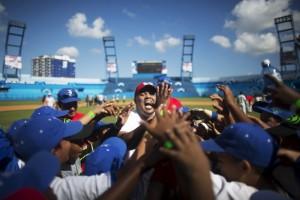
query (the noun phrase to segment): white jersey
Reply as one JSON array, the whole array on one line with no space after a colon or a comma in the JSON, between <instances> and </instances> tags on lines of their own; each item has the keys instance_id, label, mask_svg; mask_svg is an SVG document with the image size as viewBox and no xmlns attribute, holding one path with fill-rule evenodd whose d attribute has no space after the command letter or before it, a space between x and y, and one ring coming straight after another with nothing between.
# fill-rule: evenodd
<instances>
[{"instance_id":1,"label":"white jersey","mask_svg":"<svg viewBox=\"0 0 300 200\"><path fill-rule=\"evenodd\" d=\"M247 99L246 99L245 95L241 94L237 96L238 102L240 105L246 104L247 103Z\"/></svg>"},{"instance_id":2,"label":"white jersey","mask_svg":"<svg viewBox=\"0 0 300 200\"><path fill-rule=\"evenodd\" d=\"M120 132L122 133L126 133L130 132L134 130L140 126L142 120L138 114L136 112L132 111L129 114L128 118L124 125L121 127Z\"/></svg>"},{"instance_id":3,"label":"white jersey","mask_svg":"<svg viewBox=\"0 0 300 200\"><path fill-rule=\"evenodd\" d=\"M58 200L74 200L72 199L81 200L86 200L95 199L105 192L105 191L111 187L112 183L111 179L111 175L108 171L107 173L103 173L99 175L87 176L70 176L63 178L57 177L56 176L52 182L51 181L50 188L52 189Z\"/></svg>"},{"instance_id":4,"label":"white jersey","mask_svg":"<svg viewBox=\"0 0 300 200\"><path fill-rule=\"evenodd\" d=\"M246 95L241 94L237 96L238 102L238 103L240 106L242 110L246 115L247 112L247 104L248 106L247 100L245 96Z\"/></svg>"},{"instance_id":5,"label":"white jersey","mask_svg":"<svg viewBox=\"0 0 300 200\"><path fill-rule=\"evenodd\" d=\"M254 193L258 190L256 188L249 186L241 182L234 182L236 181L229 182L222 176L215 174L211 172L211 178L213 186L214 195L216 200L243 200L250 199L253 193Z\"/></svg>"}]
</instances>

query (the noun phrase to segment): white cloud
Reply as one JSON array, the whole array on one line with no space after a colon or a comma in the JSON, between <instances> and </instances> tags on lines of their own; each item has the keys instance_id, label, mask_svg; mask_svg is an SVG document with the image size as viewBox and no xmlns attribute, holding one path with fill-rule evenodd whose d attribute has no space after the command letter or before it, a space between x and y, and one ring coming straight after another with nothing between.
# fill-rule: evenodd
<instances>
[{"instance_id":1,"label":"white cloud","mask_svg":"<svg viewBox=\"0 0 300 200\"><path fill-rule=\"evenodd\" d=\"M149 45L150 43L150 41L146 39L141 36L135 36L133 40L137 42L139 44L143 46Z\"/></svg>"},{"instance_id":2,"label":"white cloud","mask_svg":"<svg viewBox=\"0 0 300 200\"><path fill-rule=\"evenodd\" d=\"M136 17L136 14L130 11L125 8L122 10L122 13L126 15L131 18L132 18Z\"/></svg>"},{"instance_id":3,"label":"white cloud","mask_svg":"<svg viewBox=\"0 0 300 200\"><path fill-rule=\"evenodd\" d=\"M227 28L231 28L235 29L238 33L245 32L250 32L254 33L260 31L273 27L274 27L274 18L289 14L290 12L289 7L291 0L267 0L269 1L263 0L242 0L233 8L232 14L235 19L231 20L226 20L224 26Z\"/></svg>"},{"instance_id":4,"label":"white cloud","mask_svg":"<svg viewBox=\"0 0 300 200\"><path fill-rule=\"evenodd\" d=\"M69 19L67 24L66 25L68 29L69 34L73 36L80 37L84 37L100 39L102 37L110 35L111 31L110 30L105 28L104 26L105 22L101 17L96 18L93 22L91 26L88 25L86 15L83 13L77 13Z\"/></svg>"},{"instance_id":5,"label":"white cloud","mask_svg":"<svg viewBox=\"0 0 300 200\"><path fill-rule=\"evenodd\" d=\"M277 51L279 49L276 36L271 33L261 34L254 34L245 32L239 35L238 35L236 40L234 43L234 49L239 52L246 53L254 54L255 55L267 53L273 53Z\"/></svg>"},{"instance_id":6,"label":"white cloud","mask_svg":"<svg viewBox=\"0 0 300 200\"><path fill-rule=\"evenodd\" d=\"M161 40L155 42L155 47L158 51L162 53L166 51L168 47L169 48L175 47L181 44L181 40L178 38L173 37L170 35L166 34Z\"/></svg>"},{"instance_id":7,"label":"white cloud","mask_svg":"<svg viewBox=\"0 0 300 200\"><path fill-rule=\"evenodd\" d=\"M285 15L293 14L295 29L300 31L300 12L291 10L290 6L292 0L242 0L236 4L231 13L232 13L233 18L225 20L224 27L226 28L230 28L235 31L236 37L234 44L234 49L238 52L253 54L273 53L278 51L279 47L277 36L270 31L275 32L274 19Z\"/></svg>"},{"instance_id":8,"label":"white cloud","mask_svg":"<svg viewBox=\"0 0 300 200\"><path fill-rule=\"evenodd\" d=\"M71 57L71 58L75 58L79 56L79 52L76 47L72 46L66 46L68 47L63 47L57 50L56 53L56 54L63 55L67 55Z\"/></svg>"},{"instance_id":9,"label":"white cloud","mask_svg":"<svg viewBox=\"0 0 300 200\"><path fill-rule=\"evenodd\" d=\"M224 36L218 35L214 35L216 36L213 36L210 40L215 43L225 48L230 48L231 46L230 40L226 37Z\"/></svg>"},{"instance_id":10,"label":"white cloud","mask_svg":"<svg viewBox=\"0 0 300 200\"><path fill-rule=\"evenodd\" d=\"M89 50L91 51L89 52L91 52L95 54L101 54L102 52L102 50L98 48L93 48Z\"/></svg>"},{"instance_id":11,"label":"white cloud","mask_svg":"<svg viewBox=\"0 0 300 200\"><path fill-rule=\"evenodd\" d=\"M0 14L2 14L5 10L6 9L4 5L0 2Z\"/></svg>"}]
</instances>

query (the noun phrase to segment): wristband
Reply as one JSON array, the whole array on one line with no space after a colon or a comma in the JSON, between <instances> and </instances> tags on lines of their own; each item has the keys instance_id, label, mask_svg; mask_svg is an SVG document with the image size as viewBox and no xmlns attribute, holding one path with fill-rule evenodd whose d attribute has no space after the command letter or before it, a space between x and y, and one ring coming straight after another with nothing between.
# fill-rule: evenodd
<instances>
[{"instance_id":1,"label":"wristband","mask_svg":"<svg viewBox=\"0 0 300 200\"><path fill-rule=\"evenodd\" d=\"M63 120L64 123L67 123L71 121L71 119L65 118Z\"/></svg>"},{"instance_id":2,"label":"wristband","mask_svg":"<svg viewBox=\"0 0 300 200\"><path fill-rule=\"evenodd\" d=\"M174 145L170 140L166 140L163 145L166 149L171 149L175 146Z\"/></svg>"},{"instance_id":3,"label":"wristband","mask_svg":"<svg viewBox=\"0 0 300 200\"><path fill-rule=\"evenodd\" d=\"M86 114L92 119L96 116L94 112L92 111L90 111Z\"/></svg>"},{"instance_id":4,"label":"wristband","mask_svg":"<svg viewBox=\"0 0 300 200\"><path fill-rule=\"evenodd\" d=\"M213 111L211 115L211 119L212 121L216 121L218 116L218 113Z\"/></svg>"},{"instance_id":5,"label":"wristband","mask_svg":"<svg viewBox=\"0 0 300 200\"><path fill-rule=\"evenodd\" d=\"M289 124L294 124L295 125L300 123L300 116L296 114L293 115L286 119L286 120L288 123Z\"/></svg>"}]
</instances>

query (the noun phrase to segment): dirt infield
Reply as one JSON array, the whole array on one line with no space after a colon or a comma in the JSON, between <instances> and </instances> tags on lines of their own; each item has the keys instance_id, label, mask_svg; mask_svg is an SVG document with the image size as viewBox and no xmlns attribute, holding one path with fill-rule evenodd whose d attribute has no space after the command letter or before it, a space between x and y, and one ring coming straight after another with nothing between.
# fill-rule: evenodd
<instances>
[{"instance_id":1,"label":"dirt infield","mask_svg":"<svg viewBox=\"0 0 300 200\"><path fill-rule=\"evenodd\" d=\"M32 110L37 108L41 105L15 105L13 106L0 106L0 112L5 111L10 111L25 110Z\"/></svg>"},{"instance_id":2,"label":"dirt infield","mask_svg":"<svg viewBox=\"0 0 300 200\"><path fill-rule=\"evenodd\" d=\"M33 104L31 105L18 105L4 106L0 106L0 112L5 111L9 111L26 110L33 110L42 105L38 104ZM184 105L195 106L212 106L211 101L207 100L201 100L197 101L193 100L186 100L182 102ZM81 107L85 106L85 103L81 103L80 102L79 107ZM122 105L122 103L119 104Z\"/></svg>"}]
</instances>

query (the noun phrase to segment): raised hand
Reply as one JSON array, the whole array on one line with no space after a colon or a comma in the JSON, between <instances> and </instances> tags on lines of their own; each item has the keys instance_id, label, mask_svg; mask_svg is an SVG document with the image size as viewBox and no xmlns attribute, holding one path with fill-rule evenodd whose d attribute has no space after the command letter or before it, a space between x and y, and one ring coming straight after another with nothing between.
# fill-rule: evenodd
<instances>
[{"instance_id":1,"label":"raised hand","mask_svg":"<svg viewBox=\"0 0 300 200\"><path fill-rule=\"evenodd\" d=\"M161 109L159 108L155 110L156 121L155 119L154 121L149 123L145 122L142 123L152 136L153 136L160 140L164 140L165 139L165 135L164 133L168 130L173 128L173 127L181 117L185 120L188 116L187 115L182 117L180 113L176 111L176 108L172 108L171 112L166 110L166 106ZM186 123L188 124L187 120Z\"/></svg>"},{"instance_id":2,"label":"raised hand","mask_svg":"<svg viewBox=\"0 0 300 200\"><path fill-rule=\"evenodd\" d=\"M121 128L121 126L123 126L126 122L129 116L130 110L131 112L134 108L134 103L132 102L130 103L121 109L118 115L117 124L116 122L117 127Z\"/></svg>"},{"instance_id":3,"label":"raised hand","mask_svg":"<svg viewBox=\"0 0 300 200\"><path fill-rule=\"evenodd\" d=\"M213 94L209 96L212 101L212 107L219 113L223 113L224 111L224 105L223 98L221 97L217 94Z\"/></svg>"},{"instance_id":4,"label":"raised hand","mask_svg":"<svg viewBox=\"0 0 300 200\"><path fill-rule=\"evenodd\" d=\"M224 94L224 99L223 99L226 104L236 104L236 100L231 89L226 85L217 85L217 88L223 92Z\"/></svg>"},{"instance_id":5,"label":"raised hand","mask_svg":"<svg viewBox=\"0 0 300 200\"><path fill-rule=\"evenodd\" d=\"M218 95L220 94L215 94L217 93L210 95L209 98L213 101L223 102L223 98Z\"/></svg>"},{"instance_id":6,"label":"raised hand","mask_svg":"<svg viewBox=\"0 0 300 200\"><path fill-rule=\"evenodd\" d=\"M109 102L102 104L95 107L93 112L94 112L96 116L96 119L94 120L98 120L104 117L111 116L116 116L119 111L119 110L118 106L114 103L110 102Z\"/></svg>"},{"instance_id":7,"label":"raised hand","mask_svg":"<svg viewBox=\"0 0 300 200\"><path fill-rule=\"evenodd\" d=\"M162 82L159 86L158 85L156 90L157 98L157 107L161 105L162 104L166 104L171 95L173 91L173 90L168 83L163 82L163 84Z\"/></svg>"},{"instance_id":8,"label":"raised hand","mask_svg":"<svg viewBox=\"0 0 300 200\"><path fill-rule=\"evenodd\" d=\"M217 88L223 92L224 94L224 110L223 112L224 116L228 115L227 119L228 117L227 121L230 123L237 122L247 122L252 123L252 122L242 111L237 103L232 91L227 85L217 85Z\"/></svg>"},{"instance_id":9,"label":"raised hand","mask_svg":"<svg viewBox=\"0 0 300 200\"><path fill-rule=\"evenodd\" d=\"M202 150L201 149L198 141L190 126L182 120L176 124L174 124L173 128L166 131L166 138L174 144L174 148L170 149L161 148L160 150L165 154L183 165L187 165L193 168L197 168L197 162L194 160Z\"/></svg>"},{"instance_id":10,"label":"raised hand","mask_svg":"<svg viewBox=\"0 0 300 200\"><path fill-rule=\"evenodd\" d=\"M195 136L192 132L190 126L186 124L184 120L178 121L171 130L167 131L167 139L171 141L174 145L174 148L169 149L162 147L160 149L161 152L172 159L174 161L177 168L176 173L179 178L180 185L187 195L187 199L213 199L213 194L212 185L210 177L209 164L207 158L202 150L198 141Z\"/></svg>"},{"instance_id":11,"label":"raised hand","mask_svg":"<svg viewBox=\"0 0 300 200\"><path fill-rule=\"evenodd\" d=\"M269 79L274 85L267 88L265 90L270 93L273 101L277 106L283 107L285 108L286 106L284 105L288 104L289 106L293 104L299 99L300 99L300 94L294 90L290 88L282 82L278 80L274 77L271 75L268 74L264 76Z\"/></svg>"}]
</instances>

